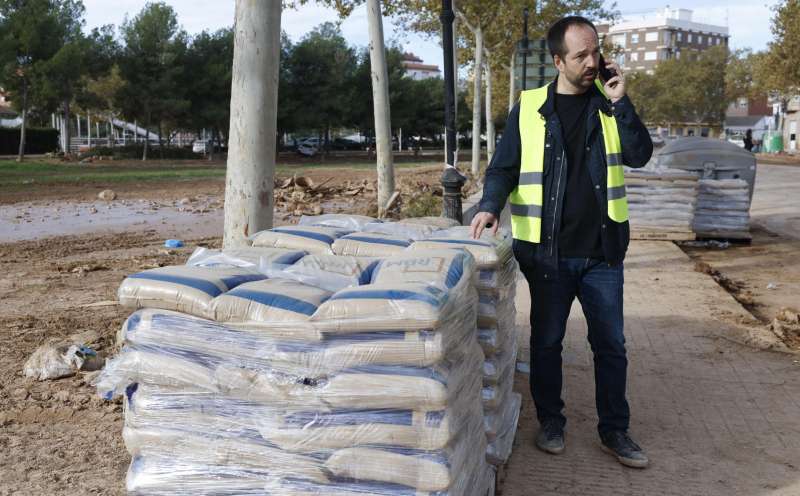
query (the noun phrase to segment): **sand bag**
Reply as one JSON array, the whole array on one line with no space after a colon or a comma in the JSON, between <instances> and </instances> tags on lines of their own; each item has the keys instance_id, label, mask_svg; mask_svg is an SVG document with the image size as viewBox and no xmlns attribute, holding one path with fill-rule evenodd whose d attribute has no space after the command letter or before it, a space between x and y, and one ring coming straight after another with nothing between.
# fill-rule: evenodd
<instances>
[{"instance_id":1,"label":"sand bag","mask_svg":"<svg viewBox=\"0 0 800 496\"><path fill-rule=\"evenodd\" d=\"M321 331L342 333L383 330L428 330L435 329L443 325L447 316L447 302L454 297L443 287L420 283L377 283L353 288L346 288L336 293L320 306L311 319Z\"/></svg>"},{"instance_id":2,"label":"sand bag","mask_svg":"<svg viewBox=\"0 0 800 496\"><path fill-rule=\"evenodd\" d=\"M245 267L258 269L263 266L280 265L291 265L307 254L303 251L261 247L247 247L221 250L216 250L199 247L192 253L185 265L200 267L216 268Z\"/></svg>"},{"instance_id":3,"label":"sand bag","mask_svg":"<svg viewBox=\"0 0 800 496\"><path fill-rule=\"evenodd\" d=\"M313 226L328 227L352 231L362 231L367 224L376 223L380 223L380 221L372 217L349 214L325 214L313 216L302 215L297 226Z\"/></svg>"},{"instance_id":4,"label":"sand bag","mask_svg":"<svg viewBox=\"0 0 800 496\"><path fill-rule=\"evenodd\" d=\"M468 284L474 273L474 259L467 251L441 250L425 250L407 251L381 261L376 266L372 276L372 282L377 284L394 282L403 283L420 283L431 284L448 288L453 288L460 284Z\"/></svg>"},{"instance_id":5,"label":"sand bag","mask_svg":"<svg viewBox=\"0 0 800 496\"><path fill-rule=\"evenodd\" d=\"M283 226L260 232L254 235L252 243L253 247L272 247L306 251L312 254L332 254L331 246L336 239L349 233L351 231L332 227L310 226Z\"/></svg>"},{"instance_id":6,"label":"sand bag","mask_svg":"<svg viewBox=\"0 0 800 496\"><path fill-rule=\"evenodd\" d=\"M316 286L332 292L338 291L345 288L369 283L373 269L378 261L367 257L340 256L334 255L307 255L292 265L280 267L276 266L265 272L270 278L279 278L292 279L308 285Z\"/></svg>"},{"instance_id":7,"label":"sand bag","mask_svg":"<svg viewBox=\"0 0 800 496\"><path fill-rule=\"evenodd\" d=\"M515 285L517 276L518 266L516 259L511 257L498 268L483 269L477 270L476 286L479 290L492 289L500 289Z\"/></svg>"},{"instance_id":8,"label":"sand bag","mask_svg":"<svg viewBox=\"0 0 800 496\"><path fill-rule=\"evenodd\" d=\"M502 412L498 417L497 424L493 438L487 447L487 461L492 464L498 466L505 464L511 453L518 425L521 403L521 395L517 393L512 393L508 402L502 407Z\"/></svg>"},{"instance_id":9,"label":"sand bag","mask_svg":"<svg viewBox=\"0 0 800 496\"><path fill-rule=\"evenodd\" d=\"M501 228L495 236L486 229L479 240L472 239L469 233L469 226L459 226L436 232L431 237L415 242L411 245L411 250L428 249L447 249L460 248L468 251L476 258L477 269L500 269L512 256L512 240L510 232Z\"/></svg>"},{"instance_id":10,"label":"sand bag","mask_svg":"<svg viewBox=\"0 0 800 496\"><path fill-rule=\"evenodd\" d=\"M432 216L426 216L424 217L413 217L402 219L397 221L398 223L418 225L426 225L435 227L441 229L445 229L458 226L460 225L458 221L446 217L438 216L440 217Z\"/></svg>"},{"instance_id":11,"label":"sand bag","mask_svg":"<svg viewBox=\"0 0 800 496\"><path fill-rule=\"evenodd\" d=\"M212 268L185 266L162 267L148 270L128 276L118 288L118 299L123 306L134 308L157 308L182 312L203 317L207 316L213 299L223 293L244 283L264 279L264 275L247 268Z\"/></svg>"},{"instance_id":12,"label":"sand bag","mask_svg":"<svg viewBox=\"0 0 800 496\"><path fill-rule=\"evenodd\" d=\"M333 252L337 255L363 257L388 257L402 251L411 244L411 240L403 237L378 233L359 232L346 235L338 239L333 243L332 248Z\"/></svg>"},{"instance_id":13,"label":"sand bag","mask_svg":"<svg viewBox=\"0 0 800 496\"><path fill-rule=\"evenodd\" d=\"M211 305L210 314L216 321L229 323L273 323L306 321L332 293L323 289L287 279L269 279L244 284L215 298Z\"/></svg>"},{"instance_id":14,"label":"sand bag","mask_svg":"<svg viewBox=\"0 0 800 496\"><path fill-rule=\"evenodd\" d=\"M420 240L430 236L434 233L440 230L440 228L433 226L421 224L417 224L394 222L378 222L365 225L362 231L372 233L383 234L391 236L396 236L405 239L415 240Z\"/></svg>"}]
</instances>

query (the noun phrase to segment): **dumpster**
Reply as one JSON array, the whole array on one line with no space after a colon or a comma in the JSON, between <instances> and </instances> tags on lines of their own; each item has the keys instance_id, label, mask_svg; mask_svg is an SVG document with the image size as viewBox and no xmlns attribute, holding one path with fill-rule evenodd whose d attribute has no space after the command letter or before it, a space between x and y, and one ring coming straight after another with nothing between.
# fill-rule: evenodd
<instances>
[{"instance_id":1,"label":"dumpster","mask_svg":"<svg viewBox=\"0 0 800 496\"><path fill-rule=\"evenodd\" d=\"M770 132L765 133L762 139L763 143L762 148L763 153L779 153L783 151L783 141L780 133L772 131L768 131Z\"/></svg>"},{"instance_id":2,"label":"dumpster","mask_svg":"<svg viewBox=\"0 0 800 496\"><path fill-rule=\"evenodd\" d=\"M698 174L701 179L742 179L747 182L750 200L752 197L756 172L756 162L755 155L736 145L723 140L697 137L686 137L672 142L663 147L657 154L655 158L655 166L691 171Z\"/></svg>"}]
</instances>

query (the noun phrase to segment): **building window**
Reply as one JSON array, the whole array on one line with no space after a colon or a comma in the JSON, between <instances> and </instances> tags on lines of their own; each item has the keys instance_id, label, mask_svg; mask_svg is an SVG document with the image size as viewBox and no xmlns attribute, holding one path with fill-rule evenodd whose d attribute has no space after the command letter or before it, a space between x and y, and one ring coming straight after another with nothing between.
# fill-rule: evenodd
<instances>
[{"instance_id":1,"label":"building window","mask_svg":"<svg viewBox=\"0 0 800 496\"><path fill-rule=\"evenodd\" d=\"M626 35L624 34L617 34L612 37L612 42L613 44L624 48L626 45Z\"/></svg>"},{"instance_id":2,"label":"building window","mask_svg":"<svg viewBox=\"0 0 800 496\"><path fill-rule=\"evenodd\" d=\"M738 101L738 106L741 108L747 108L748 104L747 98L739 98Z\"/></svg>"},{"instance_id":3,"label":"building window","mask_svg":"<svg viewBox=\"0 0 800 496\"><path fill-rule=\"evenodd\" d=\"M675 59L680 59L681 52L678 50L676 50L675 53Z\"/></svg>"},{"instance_id":4,"label":"building window","mask_svg":"<svg viewBox=\"0 0 800 496\"><path fill-rule=\"evenodd\" d=\"M688 43L692 43L693 41L693 34L691 33L690 32L687 36L687 41Z\"/></svg>"},{"instance_id":5,"label":"building window","mask_svg":"<svg viewBox=\"0 0 800 496\"><path fill-rule=\"evenodd\" d=\"M644 53L644 60L647 61L657 60L657 52L655 51L649 51Z\"/></svg>"},{"instance_id":6,"label":"building window","mask_svg":"<svg viewBox=\"0 0 800 496\"><path fill-rule=\"evenodd\" d=\"M639 43L639 34L637 33L632 33L631 36L631 43L634 44Z\"/></svg>"},{"instance_id":7,"label":"building window","mask_svg":"<svg viewBox=\"0 0 800 496\"><path fill-rule=\"evenodd\" d=\"M638 61L639 59L639 53L637 52L633 52L631 53L630 54L630 61Z\"/></svg>"},{"instance_id":8,"label":"building window","mask_svg":"<svg viewBox=\"0 0 800 496\"><path fill-rule=\"evenodd\" d=\"M677 41L679 41L679 42L683 40L683 34L682 32L678 32L676 33L677 37Z\"/></svg>"},{"instance_id":9,"label":"building window","mask_svg":"<svg viewBox=\"0 0 800 496\"><path fill-rule=\"evenodd\" d=\"M648 42L658 41L658 32L656 31L654 32L647 32L645 36L645 41Z\"/></svg>"},{"instance_id":10,"label":"building window","mask_svg":"<svg viewBox=\"0 0 800 496\"><path fill-rule=\"evenodd\" d=\"M703 44L703 37L704 36L700 35L698 37L698 44Z\"/></svg>"}]
</instances>

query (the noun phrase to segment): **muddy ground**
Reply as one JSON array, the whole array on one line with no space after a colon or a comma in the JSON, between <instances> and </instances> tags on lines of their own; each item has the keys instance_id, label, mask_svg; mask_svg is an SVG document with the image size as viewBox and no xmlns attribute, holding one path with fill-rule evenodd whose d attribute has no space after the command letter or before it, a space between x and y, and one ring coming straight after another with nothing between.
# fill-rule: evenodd
<instances>
[{"instance_id":1,"label":"muddy ground","mask_svg":"<svg viewBox=\"0 0 800 496\"><path fill-rule=\"evenodd\" d=\"M0 495L47 495L123 494L125 473L129 459L121 440L121 403L100 400L90 385L91 373L53 381L38 382L22 377L22 367L27 358L43 342L84 331L95 331L99 336L94 345L101 353L114 354L114 336L129 311L114 304L116 289L127 274L148 268L182 262L196 246L219 246L219 235L196 235L189 231L190 225L170 225L171 232L185 240L188 247L177 250L163 249L164 231L144 224L120 233L96 233L0 243L0 437ZM721 249L687 249L701 269L721 277L720 281L766 325L780 307L792 304L798 293L800 241L756 228L753 243ZM183 198L203 196L219 201L223 191L223 179L157 185L128 184L114 186L120 200L178 202ZM32 187L21 200L63 204L94 200L98 191L108 185L99 184L90 191L76 187ZM328 180L341 183L375 177L370 170L346 170L342 172L323 170L303 173L317 182ZM400 176L431 184L438 182L438 166L402 171ZM221 233L221 223L209 227ZM198 219L213 214L209 212L196 214ZM767 289L770 283L777 283L777 289ZM282 222L295 221L290 216Z\"/></svg>"}]
</instances>

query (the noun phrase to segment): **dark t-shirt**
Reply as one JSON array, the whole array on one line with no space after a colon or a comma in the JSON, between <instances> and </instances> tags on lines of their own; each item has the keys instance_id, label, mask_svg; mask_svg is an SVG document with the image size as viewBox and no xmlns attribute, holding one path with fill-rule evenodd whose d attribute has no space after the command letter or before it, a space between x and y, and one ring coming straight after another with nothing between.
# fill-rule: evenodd
<instances>
[{"instance_id":1,"label":"dark t-shirt","mask_svg":"<svg viewBox=\"0 0 800 496\"><path fill-rule=\"evenodd\" d=\"M602 210L600 210L593 188L591 178L586 162L585 149L587 116L590 92L579 95L556 94L556 111L562 125L567 163L567 180L563 206L559 239L559 253L560 257L591 258L603 258L601 235Z\"/></svg>"}]
</instances>

